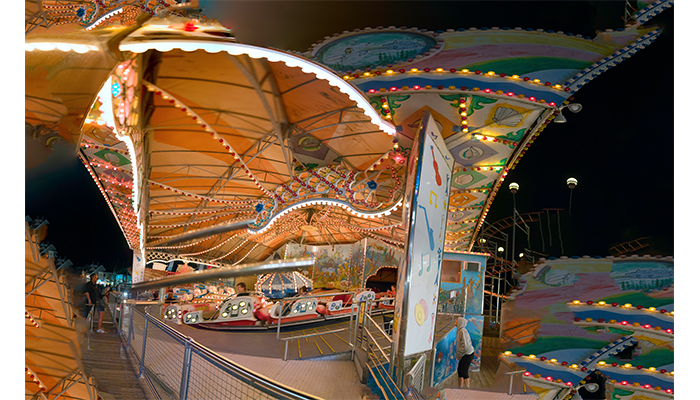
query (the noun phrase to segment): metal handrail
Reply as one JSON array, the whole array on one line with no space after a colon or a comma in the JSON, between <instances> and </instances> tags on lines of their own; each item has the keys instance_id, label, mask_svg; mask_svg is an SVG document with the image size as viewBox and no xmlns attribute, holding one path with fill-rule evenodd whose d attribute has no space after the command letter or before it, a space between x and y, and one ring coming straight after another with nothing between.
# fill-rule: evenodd
<instances>
[{"instance_id":1,"label":"metal handrail","mask_svg":"<svg viewBox=\"0 0 700 400\"><path fill-rule=\"evenodd\" d=\"M365 325L363 328L365 332L375 345L380 352L380 353L388 363L390 362L390 358L385 354L381 347L377 342L373 335L369 332L369 330Z\"/></svg>"},{"instance_id":2,"label":"metal handrail","mask_svg":"<svg viewBox=\"0 0 700 400\"><path fill-rule=\"evenodd\" d=\"M510 383L508 395L512 395L513 378L516 374L523 373L527 371L528 370L524 369L522 370L518 370L509 372L505 372L504 375L510 375Z\"/></svg>"},{"instance_id":3,"label":"metal handrail","mask_svg":"<svg viewBox=\"0 0 700 400\"><path fill-rule=\"evenodd\" d=\"M87 350L90 350L90 339L93 327L94 318L94 309L95 305L93 304L90 309L88 316L89 321L88 326L87 346Z\"/></svg>"},{"instance_id":4,"label":"metal handrail","mask_svg":"<svg viewBox=\"0 0 700 400\"><path fill-rule=\"evenodd\" d=\"M320 336L326 334L335 333L343 331L349 330L349 328L342 328L340 329L332 330L310 334L299 336L292 336L284 338L279 339L285 342L285 349L283 361L287 361L288 348L288 344L290 340L305 338L311 337L314 336Z\"/></svg>"},{"instance_id":5,"label":"metal handrail","mask_svg":"<svg viewBox=\"0 0 700 400\"><path fill-rule=\"evenodd\" d=\"M178 341L190 346L191 350L208 359L219 368L226 370L238 379L249 382L254 387L272 396L285 396L285 398L300 400L322 400L317 397L286 386L271 379L247 369L227 359L188 337L175 330L164 323L157 318L147 313L144 314L137 310L132 308L131 312L140 314L151 324Z\"/></svg>"}]
</instances>

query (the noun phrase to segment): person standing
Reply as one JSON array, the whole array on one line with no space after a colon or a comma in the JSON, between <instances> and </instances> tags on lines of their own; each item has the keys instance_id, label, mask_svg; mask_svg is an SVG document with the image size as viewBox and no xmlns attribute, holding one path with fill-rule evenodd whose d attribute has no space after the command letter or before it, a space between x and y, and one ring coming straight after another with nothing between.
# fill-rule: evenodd
<instances>
[{"instance_id":1,"label":"person standing","mask_svg":"<svg viewBox=\"0 0 700 400\"><path fill-rule=\"evenodd\" d=\"M469 389L470 388L469 379L469 368L474 356L474 348L471 342L470 336L466 328L467 324L467 320L460 316L455 322L455 326L457 327L456 342L456 356L459 361L458 368L459 388L465 387Z\"/></svg>"},{"instance_id":2,"label":"person standing","mask_svg":"<svg viewBox=\"0 0 700 400\"><path fill-rule=\"evenodd\" d=\"M105 309L101 300L101 292L99 289L97 284L98 274L92 274L90 277L90 281L86 284L84 292L87 298L87 303L89 307L94 306L98 312L99 316L97 333L106 333L102 328L102 326Z\"/></svg>"}]
</instances>

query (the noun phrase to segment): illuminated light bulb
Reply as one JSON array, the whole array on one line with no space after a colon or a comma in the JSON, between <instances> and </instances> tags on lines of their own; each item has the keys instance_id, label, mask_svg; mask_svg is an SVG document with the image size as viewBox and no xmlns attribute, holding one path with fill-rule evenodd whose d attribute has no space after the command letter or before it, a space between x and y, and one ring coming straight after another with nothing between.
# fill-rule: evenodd
<instances>
[{"instance_id":1,"label":"illuminated light bulb","mask_svg":"<svg viewBox=\"0 0 700 400\"><path fill-rule=\"evenodd\" d=\"M599 300L598 305L604 305L607 303L604 301L600 301Z\"/></svg>"},{"instance_id":2,"label":"illuminated light bulb","mask_svg":"<svg viewBox=\"0 0 700 400\"><path fill-rule=\"evenodd\" d=\"M391 70L387 70L386 73L389 74L393 74L394 72L394 71L390 69Z\"/></svg>"},{"instance_id":3,"label":"illuminated light bulb","mask_svg":"<svg viewBox=\"0 0 700 400\"><path fill-rule=\"evenodd\" d=\"M648 310L651 311L656 311L656 308L654 307L649 307Z\"/></svg>"},{"instance_id":4,"label":"illuminated light bulb","mask_svg":"<svg viewBox=\"0 0 700 400\"><path fill-rule=\"evenodd\" d=\"M627 303L622 307L627 308L629 308L633 306L629 303Z\"/></svg>"},{"instance_id":5,"label":"illuminated light bulb","mask_svg":"<svg viewBox=\"0 0 700 400\"><path fill-rule=\"evenodd\" d=\"M535 356L537 355L531 354L527 357L533 359L537 357Z\"/></svg>"},{"instance_id":6,"label":"illuminated light bulb","mask_svg":"<svg viewBox=\"0 0 700 400\"><path fill-rule=\"evenodd\" d=\"M575 300L571 303L576 304L580 304L580 301L579 300Z\"/></svg>"},{"instance_id":7,"label":"illuminated light bulb","mask_svg":"<svg viewBox=\"0 0 700 400\"><path fill-rule=\"evenodd\" d=\"M578 368L578 365L577 364L573 364L569 367L576 369Z\"/></svg>"},{"instance_id":8,"label":"illuminated light bulb","mask_svg":"<svg viewBox=\"0 0 700 400\"><path fill-rule=\"evenodd\" d=\"M600 361L599 360L598 365L606 365L606 362L604 361Z\"/></svg>"},{"instance_id":9,"label":"illuminated light bulb","mask_svg":"<svg viewBox=\"0 0 700 400\"><path fill-rule=\"evenodd\" d=\"M653 367L649 367L648 370L654 372L652 371L656 371L656 368Z\"/></svg>"},{"instance_id":10,"label":"illuminated light bulb","mask_svg":"<svg viewBox=\"0 0 700 400\"><path fill-rule=\"evenodd\" d=\"M496 73L494 71L490 71L488 72L487 73L488 76L492 76Z\"/></svg>"},{"instance_id":11,"label":"illuminated light bulb","mask_svg":"<svg viewBox=\"0 0 700 400\"><path fill-rule=\"evenodd\" d=\"M350 79L350 76L346 75L344 77L343 75L343 79L347 80Z\"/></svg>"},{"instance_id":12,"label":"illuminated light bulb","mask_svg":"<svg viewBox=\"0 0 700 400\"><path fill-rule=\"evenodd\" d=\"M413 68L409 71L413 72L417 72L419 70L417 68Z\"/></svg>"},{"instance_id":13,"label":"illuminated light bulb","mask_svg":"<svg viewBox=\"0 0 700 400\"><path fill-rule=\"evenodd\" d=\"M533 81L534 83L538 83L541 81L538 79L534 79Z\"/></svg>"},{"instance_id":14,"label":"illuminated light bulb","mask_svg":"<svg viewBox=\"0 0 700 400\"><path fill-rule=\"evenodd\" d=\"M514 79L518 79L520 77L517 75L512 75L513 80Z\"/></svg>"},{"instance_id":15,"label":"illuminated light bulb","mask_svg":"<svg viewBox=\"0 0 700 400\"><path fill-rule=\"evenodd\" d=\"M505 351L503 354L507 356L512 354L512 352L510 351Z\"/></svg>"},{"instance_id":16,"label":"illuminated light bulb","mask_svg":"<svg viewBox=\"0 0 700 400\"><path fill-rule=\"evenodd\" d=\"M550 359L550 362L554 363L558 361L555 359Z\"/></svg>"},{"instance_id":17,"label":"illuminated light bulb","mask_svg":"<svg viewBox=\"0 0 700 400\"><path fill-rule=\"evenodd\" d=\"M631 364L627 363L628 364L624 364L623 367L626 368L631 368L632 366Z\"/></svg>"}]
</instances>

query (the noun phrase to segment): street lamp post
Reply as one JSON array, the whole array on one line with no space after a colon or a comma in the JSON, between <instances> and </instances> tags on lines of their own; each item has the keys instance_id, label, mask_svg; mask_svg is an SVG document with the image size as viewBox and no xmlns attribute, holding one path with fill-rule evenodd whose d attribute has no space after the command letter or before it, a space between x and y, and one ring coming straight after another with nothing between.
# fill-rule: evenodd
<instances>
[{"instance_id":1,"label":"street lamp post","mask_svg":"<svg viewBox=\"0 0 700 400\"><path fill-rule=\"evenodd\" d=\"M517 213L516 208L516 204L515 195L519 189L519 185L514 182L509 185L510 190L513 195L513 232L512 245L511 254L512 262L515 263L515 244L516 224L516 215Z\"/></svg>"},{"instance_id":2,"label":"street lamp post","mask_svg":"<svg viewBox=\"0 0 700 400\"><path fill-rule=\"evenodd\" d=\"M569 214L571 214L571 207L572 203L573 189L577 186L578 182L575 178L572 177L567 179L567 187L571 189L570 194Z\"/></svg>"}]
</instances>

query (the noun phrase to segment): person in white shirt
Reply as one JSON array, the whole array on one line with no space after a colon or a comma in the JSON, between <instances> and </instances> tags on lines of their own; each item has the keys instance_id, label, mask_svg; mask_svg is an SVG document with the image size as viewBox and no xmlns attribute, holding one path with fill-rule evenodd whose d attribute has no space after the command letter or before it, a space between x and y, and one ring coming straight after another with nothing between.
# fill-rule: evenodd
<instances>
[{"instance_id":1,"label":"person in white shirt","mask_svg":"<svg viewBox=\"0 0 700 400\"><path fill-rule=\"evenodd\" d=\"M460 316L455 322L455 326L457 327L456 344L456 356L459 361L458 367L459 387L461 388L465 387L469 389L470 388L469 381L469 368L474 356L474 348L471 342L470 336L466 328L467 324L467 320Z\"/></svg>"}]
</instances>

